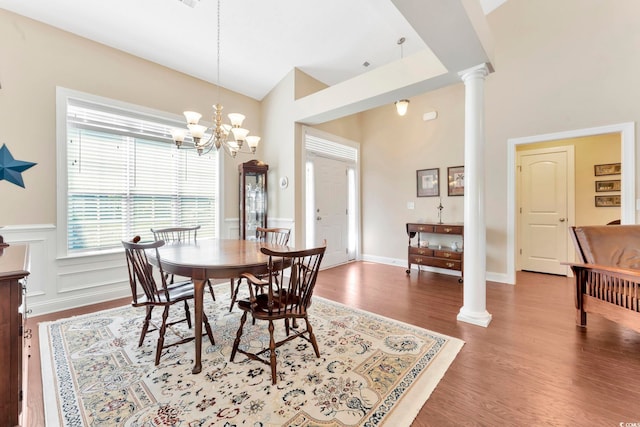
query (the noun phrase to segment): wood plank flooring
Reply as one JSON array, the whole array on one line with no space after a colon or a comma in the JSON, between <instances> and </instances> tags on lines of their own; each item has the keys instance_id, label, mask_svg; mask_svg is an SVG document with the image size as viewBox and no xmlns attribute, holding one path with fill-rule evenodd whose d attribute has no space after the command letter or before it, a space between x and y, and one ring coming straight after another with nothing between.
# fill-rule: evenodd
<instances>
[{"instance_id":1,"label":"wood plank flooring","mask_svg":"<svg viewBox=\"0 0 640 427\"><path fill-rule=\"evenodd\" d=\"M321 271L315 294L352 306L462 339L466 344L414 421L413 426L617 426L621 423L640 423L640 334L594 315L589 315L587 329L576 328L574 321L573 279L519 271L516 286L488 282L487 287L487 310L494 316L488 329L458 321L456 317L463 302L463 289L455 277L426 272L414 272L408 277L404 268L365 262L357 262ZM29 319L28 326L33 329L32 350L29 371L27 422L29 426L43 426L42 383L38 350L37 323L127 304L128 298L104 304Z\"/></svg>"}]
</instances>

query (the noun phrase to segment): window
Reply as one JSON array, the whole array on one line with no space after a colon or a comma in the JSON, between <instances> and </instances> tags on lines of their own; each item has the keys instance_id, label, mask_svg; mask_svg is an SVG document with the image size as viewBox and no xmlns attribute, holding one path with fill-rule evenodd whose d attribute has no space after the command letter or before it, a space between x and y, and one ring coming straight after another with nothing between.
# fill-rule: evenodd
<instances>
[{"instance_id":1,"label":"window","mask_svg":"<svg viewBox=\"0 0 640 427\"><path fill-rule=\"evenodd\" d=\"M200 156L193 150L175 148L170 133L171 127L184 127L183 122L133 106L59 89L59 108L63 107L65 142L59 146L61 160L58 164L66 170L66 185L66 195L60 199L65 205L61 227L65 232L65 253L69 254L120 248L122 240L138 235L144 240L153 239L149 229L182 225L200 225L199 237L216 237L218 228L219 196L219 159L216 151Z\"/></svg>"}]
</instances>

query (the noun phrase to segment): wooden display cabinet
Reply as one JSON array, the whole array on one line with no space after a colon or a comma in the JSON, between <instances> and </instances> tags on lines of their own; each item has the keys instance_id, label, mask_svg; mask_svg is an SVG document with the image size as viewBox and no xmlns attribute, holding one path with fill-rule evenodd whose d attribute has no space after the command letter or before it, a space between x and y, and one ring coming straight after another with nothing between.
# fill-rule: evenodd
<instances>
[{"instance_id":1,"label":"wooden display cabinet","mask_svg":"<svg viewBox=\"0 0 640 427\"><path fill-rule=\"evenodd\" d=\"M410 274L412 264L415 264L452 270L462 272L458 282L463 282L463 243L464 226L460 224L415 223L414 223L406 223L406 231L409 238L408 251L408 267L405 273ZM423 238L423 234L447 235L454 236L451 241L444 244L424 244L428 241ZM452 248L452 242L461 242Z\"/></svg>"},{"instance_id":2,"label":"wooden display cabinet","mask_svg":"<svg viewBox=\"0 0 640 427\"><path fill-rule=\"evenodd\" d=\"M24 328L26 320L26 278L29 274L29 253L27 245L15 244L5 245L0 238L0 365L4 373L0 382L0 427L22 425L23 410L26 402L25 390L27 367L27 358L25 340L27 333Z\"/></svg>"},{"instance_id":3,"label":"wooden display cabinet","mask_svg":"<svg viewBox=\"0 0 640 427\"><path fill-rule=\"evenodd\" d=\"M267 227L267 174L269 166L258 160L252 160L238 165L239 177L239 238L243 240L252 240L256 238L256 227Z\"/></svg>"}]
</instances>

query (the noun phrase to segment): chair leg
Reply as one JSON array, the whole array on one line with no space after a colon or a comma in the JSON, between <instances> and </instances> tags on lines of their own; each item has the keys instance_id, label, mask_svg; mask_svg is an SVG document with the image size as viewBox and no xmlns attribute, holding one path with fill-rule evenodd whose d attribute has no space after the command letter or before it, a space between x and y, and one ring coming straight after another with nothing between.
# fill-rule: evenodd
<instances>
[{"instance_id":1,"label":"chair leg","mask_svg":"<svg viewBox=\"0 0 640 427\"><path fill-rule=\"evenodd\" d=\"M229 311L230 313L233 309L233 307L237 298L238 293L242 278L239 278L237 284L235 284L235 279L231 279L231 284L232 296Z\"/></svg>"},{"instance_id":2,"label":"chair leg","mask_svg":"<svg viewBox=\"0 0 640 427\"><path fill-rule=\"evenodd\" d=\"M309 335L310 340L314 349L316 355L319 359L320 355L318 345L311 325L308 319L309 318L305 316L304 318L306 323L306 327Z\"/></svg>"},{"instance_id":3,"label":"chair leg","mask_svg":"<svg viewBox=\"0 0 640 427\"><path fill-rule=\"evenodd\" d=\"M247 316L247 312L245 310L242 315L239 328L237 332L232 351L230 359L231 362L233 362L236 353L240 342L240 338L242 334L243 330L243 326L246 320Z\"/></svg>"},{"instance_id":4,"label":"chair leg","mask_svg":"<svg viewBox=\"0 0 640 427\"><path fill-rule=\"evenodd\" d=\"M139 345L137 346L141 347L149 327L150 321L152 314L153 306L147 306L146 309L146 314L143 325L139 341Z\"/></svg>"},{"instance_id":5,"label":"chair leg","mask_svg":"<svg viewBox=\"0 0 640 427\"><path fill-rule=\"evenodd\" d=\"M189 329L191 329L192 328L192 324L190 311L189 306L187 300L185 300L184 303L185 315L186 319Z\"/></svg>"},{"instance_id":6,"label":"chair leg","mask_svg":"<svg viewBox=\"0 0 640 427\"><path fill-rule=\"evenodd\" d=\"M216 300L212 284L210 280L211 279L207 279L207 283L213 300L216 301Z\"/></svg>"},{"instance_id":7,"label":"chair leg","mask_svg":"<svg viewBox=\"0 0 640 427\"><path fill-rule=\"evenodd\" d=\"M203 313L203 323L205 327L206 332L210 341L212 345L215 345L215 340L214 340L212 332L207 316Z\"/></svg>"},{"instance_id":8,"label":"chair leg","mask_svg":"<svg viewBox=\"0 0 640 427\"><path fill-rule=\"evenodd\" d=\"M168 317L169 311L169 306L165 306L162 317L162 323L161 327L159 331L159 336L157 344L155 363L155 366L159 364L161 354L163 347L164 341L164 337L166 330L166 322Z\"/></svg>"},{"instance_id":9,"label":"chair leg","mask_svg":"<svg viewBox=\"0 0 640 427\"><path fill-rule=\"evenodd\" d=\"M275 385L277 381L276 376L276 346L274 336L274 327L273 320L269 320L269 327L268 327L270 338L269 348L270 350L270 360L272 379L272 384Z\"/></svg>"}]
</instances>

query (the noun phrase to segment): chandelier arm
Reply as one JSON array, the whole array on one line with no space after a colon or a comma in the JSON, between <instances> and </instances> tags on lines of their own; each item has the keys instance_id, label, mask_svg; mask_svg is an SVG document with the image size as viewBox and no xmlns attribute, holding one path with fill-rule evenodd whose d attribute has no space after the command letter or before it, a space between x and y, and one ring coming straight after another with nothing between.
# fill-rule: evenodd
<instances>
[{"instance_id":1,"label":"chandelier arm","mask_svg":"<svg viewBox=\"0 0 640 427\"><path fill-rule=\"evenodd\" d=\"M212 132L210 137L202 144L200 145L205 147L211 145L213 146L215 144L213 144L215 137L215 131L213 128L213 132Z\"/></svg>"},{"instance_id":2,"label":"chandelier arm","mask_svg":"<svg viewBox=\"0 0 640 427\"><path fill-rule=\"evenodd\" d=\"M238 150L233 151L225 140L221 145L223 149L227 154L233 158L235 158L237 153L240 151Z\"/></svg>"},{"instance_id":3,"label":"chandelier arm","mask_svg":"<svg viewBox=\"0 0 640 427\"><path fill-rule=\"evenodd\" d=\"M214 149L215 145L213 144L210 145L205 148L207 149L202 151L204 152L200 153L199 152L199 156L205 155L209 153Z\"/></svg>"}]
</instances>

